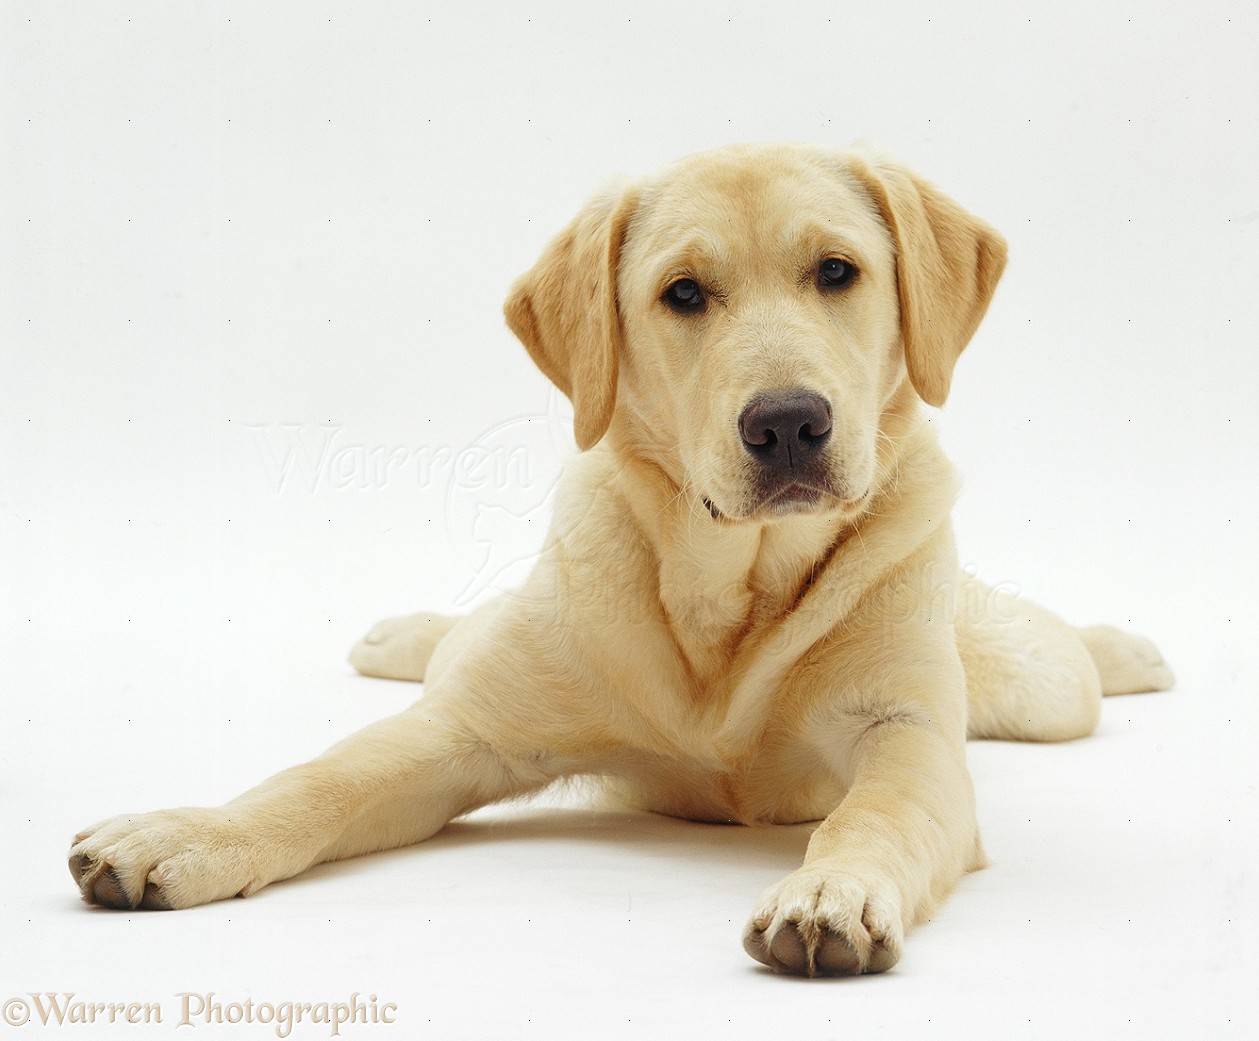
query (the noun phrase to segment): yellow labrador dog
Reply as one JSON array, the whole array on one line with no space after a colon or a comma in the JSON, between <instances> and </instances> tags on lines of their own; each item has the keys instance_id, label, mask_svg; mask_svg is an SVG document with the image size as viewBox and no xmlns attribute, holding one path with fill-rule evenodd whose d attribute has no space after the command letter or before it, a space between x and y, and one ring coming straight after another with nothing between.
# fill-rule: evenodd
<instances>
[{"instance_id":1,"label":"yellow labrador dog","mask_svg":"<svg viewBox=\"0 0 1259 1041\"><path fill-rule=\"evenodd\" d=\"M1108 627L1076 630L1038 606L993 591L959 572L948 516L957 485L922 410L945 403L955 363L983 316L1006 261L1006 245L995 231L902 166L878 157L798 146L738 146L685 159L658 175L593 200L512 289L506 319L544 373L572 400L579 454L562 483L544 552L522 590L457 620L426 613L382 622L351 653L362 673L426 682L423 700L217 808L172 810L110 819L75 836L69 867L87 902L121 908L181 908L255 891L323 862L419 842L469 810L576 775L595 775L643 808L698 820L760 824L819 820L802 866L760 897L743 936L748 954L777 971L813 976L885 971L899 959L904 933L983 860L964 748L967 736L1059 741L1091 733L1103 694L1167 688L1172 678L1150 643Z\"/></svg>"}]
</instances>

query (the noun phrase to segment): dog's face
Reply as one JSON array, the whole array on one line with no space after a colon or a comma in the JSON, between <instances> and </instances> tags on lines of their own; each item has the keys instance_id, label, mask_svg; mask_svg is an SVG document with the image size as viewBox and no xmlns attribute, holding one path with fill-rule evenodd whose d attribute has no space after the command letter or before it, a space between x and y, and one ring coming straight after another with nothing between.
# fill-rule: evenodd
<instances>
[{"instance_id":1,"label":"dog's face","mask_svg":"<svg viewBox=\"0 0 1259 1041\"><path fill-rule=\"evenodd\" d=\"M643 191L624 245L618 272L618 301L624 333L620 386L621 404L656 458L676 457L682 471L674 477L723 518L744 519L859 503L872 486L878 415L903 377L893 243L873 203L838 167L782 150L747 150L706 155L683 161Z\"/></svg>"},{"instance_id":2,"label":"dog's face","mask_svg":"<svg viewBox=\"0 0 1259 1041\"><path fill-rule=\"evenodd\" d=\"M811 510L858 512L879 483L877 459L882 416L907 379L928 402L939 405L946 396L954 362L979 322L1004 264L1004 244L996 233L899 167L873 164L861 157L802 147L746 146L690 157L647 182L593 202L517 285L507 305L507 319L542 368L573 399L578 443L589 448L617 417L628 444L666 470L691 501L727 521L763 520Z\"/></svg>"}]
</instances>

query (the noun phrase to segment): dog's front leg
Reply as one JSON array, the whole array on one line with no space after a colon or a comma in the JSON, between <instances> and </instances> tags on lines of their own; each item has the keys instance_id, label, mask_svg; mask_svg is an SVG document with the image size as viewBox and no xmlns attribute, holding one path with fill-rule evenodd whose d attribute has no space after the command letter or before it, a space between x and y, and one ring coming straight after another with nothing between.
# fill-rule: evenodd
<instances>
[{"instance_id":1,"label":"dog's front leg","mask_svg":"<svg viewBox=\"0 0 1259 1041\"><path fill-rule=\"evenodd\" d=\"M523 760L502 750L520 745L465 726L422 701L404 713L377 722L336 745L318 759L282 772L221 807L166 810L109 819L76 835L70 854L70 869L86 901L108 907L174 909L250 893L323 862L413 843L431 836L453 817L493 801L540 787L553 778L538 758Z\"/></svg>"},{"instance_id":2,"label":"dog's front leg","mask_svg":"<svg viewBox=\"0 0 1259 1041\"><path fill-rule=\"evenodd\" d=\"M854 741L847 796L813 833L803 866L766 892L745 931L744 947L755 959L781 972L805 975L842 975L885 971L899 959L905 930L975 864L978 852L973 790L964 757L964 746L958 721L945 725L921 711L893 710L870 715Z\"/></svg>"}]
</instances>

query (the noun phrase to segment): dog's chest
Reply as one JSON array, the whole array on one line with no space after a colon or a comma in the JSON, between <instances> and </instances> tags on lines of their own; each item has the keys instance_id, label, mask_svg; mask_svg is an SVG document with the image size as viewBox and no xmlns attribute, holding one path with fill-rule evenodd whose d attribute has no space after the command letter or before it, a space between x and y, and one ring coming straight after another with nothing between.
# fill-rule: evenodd
<instances>
[{"instance_id":1,"label":"dog's chest","mask_svg":"<svg viewBox=\"0 0 1259 1041\"><path fill-rule=\"evenodd\" d=\"M618 784L636 805L668 815L711 822L753 824L784 824L821 819L838 803L843 794L842 783L834 771L806 743L772 742L761 748L757 757L739 764L727 764L685 755L677 758L654 757L649 761L636 760L625 770L617 772Z\"/></svg>"},{"instance_id":2,"label":"dog's chest","mask_svg":"<svg viewBox=\"0 0 1259 1041\"><path fill-rule=\"evenodd\" d=\"M761 794L799 786L803 780L827 769L810 740L807 719L819 689L804 678L814 667L815 647L792 645L791 632L778 625L756 627L741 620L743 629L714 630L710 641L692 631L684 637L666 623L655 645L662 653L626 678L622 704L632 709L621 735L632 761L642 758L679 788L705 792L704 802L722 807L715 817L757 821L766 815L765 806L777 797Z\"/></svg>"},{"instance_id":3,"label":"dog's chest","mask_svg":"<svg viewBox=\"0 0 1259 1041\"><path fill-rule=\"evenodd\" d=\"M663 620L683 671L689 678L693 699L709 707L739 689L742 677L756 661L755 645L765 642L763 638L785 621L807 586L808 562L801 561L768 576L758 560L759 543L740 534L689 540L687 554L677 554L662 562L658 587ZM772 694L764 681L755 681L762 690L743 700L760 701Z\"/></svg>"}]
</instances>

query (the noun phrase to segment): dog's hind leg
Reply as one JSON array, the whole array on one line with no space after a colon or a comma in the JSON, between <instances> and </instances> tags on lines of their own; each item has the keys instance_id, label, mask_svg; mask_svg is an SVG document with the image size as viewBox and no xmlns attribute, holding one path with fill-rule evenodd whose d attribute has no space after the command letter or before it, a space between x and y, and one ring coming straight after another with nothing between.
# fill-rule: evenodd
<instances>
[{"instance_id":1,"label":"dog's hind leg","mask_svg":"<svg viewBox=\"0 0 1259 1041\"><path fill-rule=\"evenodd\" d=\"M1166 689L1172 685L1172 675L1150 642L1109 626L1076 629L1035 603L989 587L967 575L962 577L955 624L959 651L968 677L969 737L1040 741L1068 740L1090 734L1099 720L1101 695Z\"/></svg>"},{"instance_id":2,"label":"dog's hind leg","mask_svg":"<svg viewBox=\"0 0 1259 1041\"><path fill-rule=\"evenodd\" d=\"M358 672L364 675L390 679L423 681L431 658L440 641L464 618L421 612L408 616L386 618L377 624L350 650L349 661Z\"/></svg>"},{"instance_id":3,"label":"dog's hind leg","mask_svg":"<svg viewBox=\"0 0 1259 1041\"><path fill-rule=\"evenodd\" d=\"M1174 676L1153 643L1142 637L1109 625L1097 625L1076 630L1089 652L1098 670L1104 695L1113 695L1168 690L1175 684Z\"/></svg>"}]
</instances>

